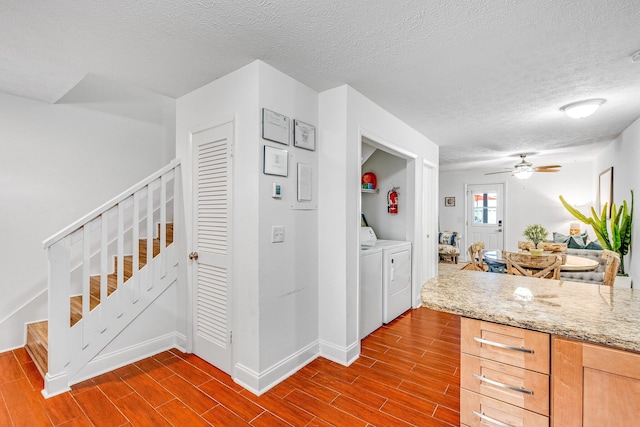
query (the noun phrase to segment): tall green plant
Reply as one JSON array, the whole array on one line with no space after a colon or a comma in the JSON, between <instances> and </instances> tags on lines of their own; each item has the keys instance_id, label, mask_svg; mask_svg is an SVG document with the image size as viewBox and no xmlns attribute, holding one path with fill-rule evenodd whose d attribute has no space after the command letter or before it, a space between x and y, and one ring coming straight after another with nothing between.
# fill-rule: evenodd
<instances>
[{"instance_id":1,"label":"tall green plant","mask_svg":"<svg viewBox=\"0 0 640 427\"><path fill-rule=\"evenodd\" d=\"M607 204L605 204L599 216L592 206L591 211L592 217L588 217L567 203L563 197L559 196L560 200L566 209L576 218L587 225L591 225L602 247L609 250L617 252L620 256L621 261L620 268L620 273L625 275L624 264L624 256L628 253L631 242L631 231L633 215L634 195L631 189L631 197L630 210L627 204L627 200L623 201L623 205L617 209L614 202L611 207L611 218L607 222Z\"/></svg>"}]
</instances>

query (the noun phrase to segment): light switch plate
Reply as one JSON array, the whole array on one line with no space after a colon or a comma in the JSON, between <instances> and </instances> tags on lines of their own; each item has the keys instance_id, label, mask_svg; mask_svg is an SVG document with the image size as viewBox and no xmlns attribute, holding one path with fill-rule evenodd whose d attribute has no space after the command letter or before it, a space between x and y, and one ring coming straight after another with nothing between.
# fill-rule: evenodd
<instances>
[{"instance_id":1,"label":"light switch plate","mask_svg":"<svg viewBox=\"0 0 640 427\"><path fill-rule=\"evenodd\" d=\"M277 243L284 242L284 226L279 225L281 226L272 226L272 243Z\"/></svg>"}]
</instances>

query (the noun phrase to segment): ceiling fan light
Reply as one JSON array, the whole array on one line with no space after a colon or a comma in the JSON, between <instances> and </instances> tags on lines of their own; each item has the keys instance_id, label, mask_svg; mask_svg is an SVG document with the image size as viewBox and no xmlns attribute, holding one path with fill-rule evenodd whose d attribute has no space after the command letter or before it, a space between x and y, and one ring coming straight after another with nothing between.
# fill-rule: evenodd
<instances>
[{"instance_id":1,"label":"ceiling fan light","mask_svg":"<svg viewBox=\"0 0 640 427\"><path fill-rule=\"evenodd\" d=\"M516 171L512 174L517 178L523 180L527 179L531 176L533 172L532 170L524 169L520 169Z\"/></svg>"},{"instance_id":2,"label":"ceiling fan light","mask_svg":"<svg viewBox=\"0 0 640 427\"><path fill-rule=\"evenodd\" d=\"M530 164L526 163L525 164L524 157L523 158L523 162L515 166L515 169L513 173L514 176L519 179L524 180L528 178L532 175L533 171L533 169Z\"/></svg>"},{"instance_id":3,"label":"ceiling fan light","mask_svg":"<svg viewBox=\"0 0 640 427\"><path fill-rule=\"evenodd\" d=\"M560 108L566 115L572 118L584 118L589 116L593 114L600 106L607 101L604 99L590 99L588 100L580 101L568 104Z\"/></svg>"}]
</instances>

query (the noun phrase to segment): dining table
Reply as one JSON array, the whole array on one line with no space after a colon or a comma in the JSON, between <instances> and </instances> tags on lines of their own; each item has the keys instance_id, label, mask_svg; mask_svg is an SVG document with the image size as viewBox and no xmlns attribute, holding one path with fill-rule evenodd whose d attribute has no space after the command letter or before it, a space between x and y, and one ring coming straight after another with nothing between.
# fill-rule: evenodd
<instances>
[{"instance_id":1,"label":"dining table","mask_svg":"<svg viewBox=\"0 0 640 427\"><path fill-rule=\"evenodd\" d=\"M592 271L597 269L600 264L597 260L571 255L564 255L565 259L564 263L561 266L561 271ZM502 251L499 249L487 249L482 251L483 261L488 265L488 271L502 273L506 272L506 261L502 256ZM543 255L553 254L550 251L545 251Z\"/></svg>"}]
</instances>

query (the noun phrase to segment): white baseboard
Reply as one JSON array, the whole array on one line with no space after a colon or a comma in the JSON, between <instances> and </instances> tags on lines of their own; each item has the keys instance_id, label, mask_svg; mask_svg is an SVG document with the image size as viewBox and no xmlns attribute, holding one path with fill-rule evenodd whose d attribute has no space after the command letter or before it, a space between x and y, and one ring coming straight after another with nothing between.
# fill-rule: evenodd
<instances>
[{"instance_id":1,"label":"white baseboard","mask_svg":"<svg viewBox=\"0 0 640 427\"><path fill-rule=\"evenodd\" d=\"M56 376L51 376L48 372L45 376L45 381L44 388L41 392L43 396L47 399L54 396L64 393L71 390L70 389L68 380L68 376L65 372Z\"/></svg>"},{"instance_id":2,"label":"white baseboard","mask_svg":"<svg viewBox=\"0 0 640 427\"><path fill-rule=\"evenodd\" d=\"M191 352L187 350L187 339L185 335L181 333L176 332L175 335L175 347L179 350L184 353L189 353Z\"/></svg>"},{"instance_id":3,"label":"white baseboard","mask_svg":"<svg viewBox=\"0 0 640 427\"><path fill-rule=\"evenodd\" d=\"M319 355L327 359L340 364L344 366L348 366L360 356L360 341L356 341L348 347L342 347L326 341L320 341L319 346Z\"/></svg>"},{"instance_id":4,"label":"white baseboard","mask_svg":"<svg viewBox=\"0 0 640 427\"><path fill-rule=\"evenodd\" d=\"M162 352L179 346L185 340L183 335L175 333L170 333L111 353L100 355L95 358L69 380L69 385L72 385L135 362Z\"/></svg>"},{"instance_id":5,"label":"white baseboard","mask_svg":"<svg viewBox=\"0 0 640 427\"><path fill-rule=\"evenodd\" d=\"M262 372L258 373L238 363L234 365L234 381L258 396L267 391L282 381L296 372L317 357L319 353L318 342L315 341L291 356L283 360Z\"/></svg>"}]
</instances>

